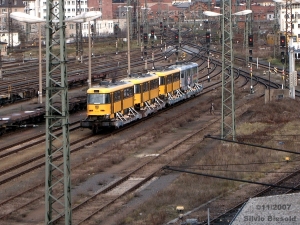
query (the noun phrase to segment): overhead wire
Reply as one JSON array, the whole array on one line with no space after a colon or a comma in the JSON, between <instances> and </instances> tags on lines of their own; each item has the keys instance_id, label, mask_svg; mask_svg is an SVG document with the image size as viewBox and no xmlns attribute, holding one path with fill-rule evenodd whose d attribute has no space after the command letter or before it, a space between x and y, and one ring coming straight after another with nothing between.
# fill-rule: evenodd
<instances>
[{"instance_id":1,"label":"overhead wire","mask_svg":"<svg viewBox=\"0 0 300 225\"><path fill-rule=\"evenodd\" d=\"M167 166L165 166L161 169L175 171L180 172L197 175L208 177L216 178L226 180L236 181L246 183L256 184L260 185L273 187L277 188L281 188L285 189L294 190L300 191L300 188L297 188L285 186L281 186L268 183L258 182L249 180L239 179L228 177L214 175L202 173L185 170L177 169L173 167Z\"/></svg>"}]
</instances>

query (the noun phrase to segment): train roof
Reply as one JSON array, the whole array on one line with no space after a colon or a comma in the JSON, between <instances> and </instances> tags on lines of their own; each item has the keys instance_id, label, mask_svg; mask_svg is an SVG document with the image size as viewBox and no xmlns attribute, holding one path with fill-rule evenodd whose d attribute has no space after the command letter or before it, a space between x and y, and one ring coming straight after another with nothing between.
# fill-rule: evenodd
<instances>
[{"instance_id":1,"label":"train roof","mask_svg":"<svg viewBox=\"0 0 300 225\"><path fill-rule=\"evenodd\" d=\"M169 67L170 68L174 68L185 69L189 68L198 67L198 64L194 62L176 62L176 64Z\"/></svg>"},{"instance_id":2,"label":"train roof","mask_svg":"<svg viewBox=\"0 0 300 225\"><path fill-rule=\"evenodd\" d=\"M137 73L135 74L130 74L128 78L123 79L123 81L127 81L131 82L135 84L141 83L152 80L157 79L158 79L157 75L156 75L153 73Z\"/></svg>"},{"instance_id":3,"label":"train roof","mask_svg":"<svg viewBox=\"0 0 300 225\"><path fill-rule=\"evenodd\" d=\"M178 72L180 72L180 69L178 68L171 68L169 67L161 70L153 71L153 73L154 73L158 76L164 76Z\"/></svg>"},{"instance_id":4,"label":"train roof","mask_svg":"<svg viewBox=\"0 0 300 225\"><path fill-rule=\"evenodd\" d=\"M98 84L100 85L94 86L92 87L87 90L87 93L108 93L113 92L115 91L125 89L123 88L133 87L133 85L131 82L123 81L117 81L113 82L107 81L102 81Z\"/></svg>"}]
</instances>

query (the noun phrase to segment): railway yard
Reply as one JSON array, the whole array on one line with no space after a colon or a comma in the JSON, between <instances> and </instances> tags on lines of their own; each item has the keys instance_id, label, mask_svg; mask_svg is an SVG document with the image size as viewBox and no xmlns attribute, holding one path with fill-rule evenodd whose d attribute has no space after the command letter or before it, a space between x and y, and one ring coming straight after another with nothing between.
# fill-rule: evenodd
<instances>
[{"instance_id":1,"label":"railway yard","mask_svg":"<svg viewBox=\"0 0 300 225\"><path fill-rule=\"evenodd\" d=\"M265 103L265 91L267 86L276 89L281 87L280 78L269 80L262 75L265 70L262 64L253 79L254 93L250 94L250 72L234 67L235 79L235 97L237 132L237 141L260 146L243 145L239 143L222 142L211 137L220 137L221 115L221 64L217 52L212 52L211 59L210 79L208 83L207 57L200 45L184 43L181 50L187 54L185 60L199 63L199 81L204 87L202 92L194 97L159 111L152 115L116 130L99 132L96 136L88 129L81 129L80 123L86 116L87 65L71 58L69 63L70 111L70 146L71 154L72 214L73 224L113 224L117 225L168 224L180 224L187 218L197 218L201 224L207 224L207 208L210 212L211 224L229 224L238 208L251 197L296 192L298 190L267 190L265 185L252 184L183 173L173 172L167 168L180 168L218 176L297 188L300 182L298 156L288 152L270 151L264 147L288 150L298 152L297 145L299 141L299 100L286 99ZM45 114L43 104L38 104L36 95L38 88L37 61L32 61L24 65L8 64L3 66L4 72L0 87L1 101L0 125L1 131L0 146L0 220L3 225L44 224L45 200L45 126L43 118ZM94 84L103 79L122 79L127 67L125 51L104 57L94 57L92 67L92 78ZM159 48L155 49L155 67L171 65L177 60L172 46L162 53ZM145 61L140 60L140 51L135 51L131 54L134 71L144 70ZM184 206L183 219L178 219L178 213L175 209L179 205ZM55 219L55 224L64 224L63 216ZM211 102L215 105L214 114L210 113ZM13 97L6 99L7 90ZM57 136L61 135L61 130L56 130ZM54 159L63 162L61 156ZM237 66L242 63L237 59Z\"/></svg>"}]
</instances>

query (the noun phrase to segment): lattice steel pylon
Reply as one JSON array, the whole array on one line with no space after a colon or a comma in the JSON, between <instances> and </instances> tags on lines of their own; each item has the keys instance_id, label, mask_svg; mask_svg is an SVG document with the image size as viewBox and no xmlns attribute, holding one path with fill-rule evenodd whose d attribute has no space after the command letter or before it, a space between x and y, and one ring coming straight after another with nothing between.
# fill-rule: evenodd
<instances>
[{"instance_id":1,"label":"lattice steel pylon","mask_svg":"<svg viewBox=\"0 0 300 225\"><path fill-rule=\"evenodd\" d=\"M46 14L46 102L46 151L45 157L46 163L45 186L45 225L53 224L53 220L63 215L65 220L65 225L72 224L71 214L71 192L70 169L70 153L69 130L69 115L68 92L67 72L66 68L67 58L66 53L65 30L65 9L63 0L56 1L50 0L46 2L47 13ZM58 136L54 133L57 127L62 129L62 135ZM58 43L60 47L59 53L55 52L53 46ZM60 107L55 103L60 102ZM57 73L61 74L57 79ZM54 39L54 37L59 37L59 39Z\"/></svg>"},{"instance_id":2,"label":"lattice steel pylon","mask_svg":"<svg viewBox=\"0 0 300 225\"><path fill-rule=\"evenodd\" d=\"M286 17L285 32L285 38L286 42L285 53L286 56L285 59L284 67L287 71L288 63L288 50L289 46L288 41L288 37L292 37L293 33L292 30L293 26L292 9L292 0L286 0L286 12L285 19ZM287 72L283 73L285 74L283 80L284 78L284 87L288 86L287 85L287 80L288 74Z\"/></svg>"},{"instance_id":3,"label":"lattice steel pylon","mask_svg":"<svg viewBox=\"0 0 300 225\"><path fill-rule=\"evenodd\" d=\"M12 50L13 52L13 29L12 24L13 26L12 19L10 16L10 15L12 12L12 1L9 0L8 3L8 43L7 54L9 54Z\"/></svg>"},{"instance_id":4,"label":"lattice steel pylon","mask_svg":"<svg viewBox=\"0 0 300 225\"><path fill-rule=\"evenodd\" d=\"M222 118L221 125L221 138L225 139L231 135L233 140L235 139L235 110L234 87L233 61L232 36L232 23L231 4L231 0L223 0L222 3L221 29L222 37L221 35L222 47L222 107L221 114Z\"/></svg>"},{"instance_id":5,"label":"lattice steel pylon","mask_svg":"<svg viewBox=\"0 0 300 225\"><path fill-rule=\"evenodd\" d=\"M252 31L252 12L251 14L247 14L246 17L245 25L244 38L245 53L246 59L245 57L246 66L248 66L249 62L249 43L248 36L253 34ZM248 0L246 2L246 9L249 10L251 9L251 2L252 1Z\"/></svg>"},{"instance_id":6,"label":"lattice steel pylon","mask_svg":"<svg viewBox=\"0 0 300 225\"><path fill-rule=\"evenodd\" d=\"M80 60L83 60L81 59L83 51L82 30L82 24L80 23L76 23L76 56L79 56ZM76 15L80 15L81 13L81 0L76 0Z\"/></svg>"},{"instance_id":7,"label":"lattice steel pylon","mask_svg":"<svg viewBox=\"0 0 300 225\"><path fill-rule=\"evenodd\" d=\"M274 28L273 26L274 38L275 40L274 41L275 45L274 43L274 59L278 54L279 56L279 48L278 50L279 42L279 36L278 38L279 33L278 33L280 30L279 17L280 19L280 13L278 13L280 9L280 5L279 2L275 2L274 17L275 18L274 21Z\"/></svg>"}]
</instances>

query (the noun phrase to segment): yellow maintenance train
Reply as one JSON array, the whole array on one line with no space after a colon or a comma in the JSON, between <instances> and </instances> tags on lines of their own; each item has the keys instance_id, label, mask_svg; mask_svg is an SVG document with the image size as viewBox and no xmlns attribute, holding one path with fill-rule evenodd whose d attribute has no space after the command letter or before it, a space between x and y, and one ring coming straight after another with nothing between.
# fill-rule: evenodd
<instances>
[{"instance_id":1,"label":"yellow maintenance train","mask_svg":"<svg viewBox=\"0 0 300 225\"><path fill-rule=\"evenodd\" d=\"M198 64L193 62L182 62L161 70L144 73L131 74L130 76L120 81L113 82L109 81L103 81L98 85L87 90L87 118L81 121L81 126L90 129L96 134L102 129L107 128L118 128L155 112L167 106L182 100L196 95L203 90L202 84L198 83L199 78L198 71Z\"/></svg>"}]
</instances>

